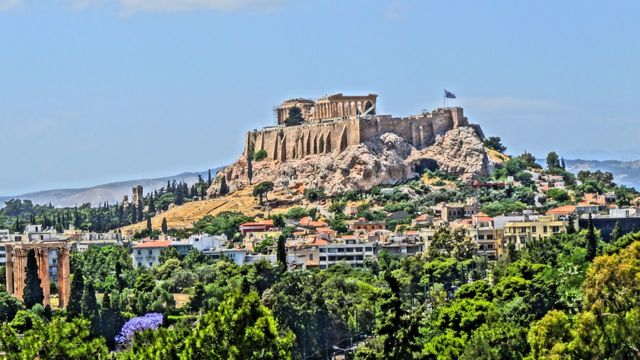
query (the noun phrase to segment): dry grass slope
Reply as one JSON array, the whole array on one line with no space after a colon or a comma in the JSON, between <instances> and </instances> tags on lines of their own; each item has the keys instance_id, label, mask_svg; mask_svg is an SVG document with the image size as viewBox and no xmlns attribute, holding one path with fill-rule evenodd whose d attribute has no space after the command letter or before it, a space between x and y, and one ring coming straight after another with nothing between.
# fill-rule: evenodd
<instances>
[{"instance_id":1,"label":"dry grass slope","mask_svg":"<svg viewBox=\"0 0 640 360\"><path fill-rule=\"evenodd\" d=\"M188 228L192 227L193 222L207 215L215 215L225 211L239 211L251 216L253 216L260 212L256 199L252 195L253 187L247 187L222 198L190 202L173 208L157 215L152 218L152 227L160 230L163 218L167 218L168 227L178 229ZM146 221L131 225L122 228L123 234L131 234L146 227Z\"/></svg>"}]
</instances>

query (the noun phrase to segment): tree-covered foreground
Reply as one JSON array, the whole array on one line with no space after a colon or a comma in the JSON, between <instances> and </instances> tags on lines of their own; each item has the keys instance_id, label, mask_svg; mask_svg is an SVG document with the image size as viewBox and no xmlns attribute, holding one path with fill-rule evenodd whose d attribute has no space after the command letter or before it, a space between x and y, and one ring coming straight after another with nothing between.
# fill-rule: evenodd
<instances>
[{"instance_id":1,"label":"tree-covered foreground","mask_svg":"<svg viewBox=\"0 0 640 360\"><path fill-rule=\"evenodd\" d=\"M624 236L611 243L599 242L593 255L593 232L585 230L578 234L563 234L548 240L529 243L527 248L493 263L456 248L456 242L435 242L432 250L422 256L398 259L383 255L360 270L342 266L316 271L283 271L281 267L263 263L240 267L228 261L213 262L193 251L181 259L175 252L166 252L162 264L150 270L133 269L128 252L118 247L94 248L71 259L73 275L71 301L66 312L36 304L29 309L5 293L0 293L0 347L7 359L317 359L346 352L348 359L637 359L640 355L640 232ZM176 305L173 293L189 294L187 304ZM442 232L443 240L454 235Z\"/></svg>"}]
</instances>

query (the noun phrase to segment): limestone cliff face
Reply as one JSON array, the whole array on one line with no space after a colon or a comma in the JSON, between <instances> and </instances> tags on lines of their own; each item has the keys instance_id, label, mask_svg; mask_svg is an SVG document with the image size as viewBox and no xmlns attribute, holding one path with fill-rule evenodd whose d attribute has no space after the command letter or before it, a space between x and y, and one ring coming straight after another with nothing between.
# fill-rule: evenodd
<instances>
[{"instance_id":1,"label":"limestone cliff face","mask_svg":"<svg viewBox=\"0 0 640 360\"><path fill-rule=\"evenodd\" d=\"M301 196L305 188L322 188L329 195L351 190L367 190L377 185L394 183L414 177L426 168L443 170L467 180L477 175L485 176L491 172L492 166L476 130L471 127L465 126L452 129L437 137L434 144L420 150L401 137L393 133L377 135L359 144L347 146L343 151L337 149L327 154L309 155L303 158L284 161L268 160L253 162L253 185L266 180L274 182L276 192L287 193L293 196ZM209 196L218 196L220 192L221 177L224 177L230 193L246 187L250 184L247 175L247 162L244 157L219 173L209 191Z\"/></svg>"}]
</instances>

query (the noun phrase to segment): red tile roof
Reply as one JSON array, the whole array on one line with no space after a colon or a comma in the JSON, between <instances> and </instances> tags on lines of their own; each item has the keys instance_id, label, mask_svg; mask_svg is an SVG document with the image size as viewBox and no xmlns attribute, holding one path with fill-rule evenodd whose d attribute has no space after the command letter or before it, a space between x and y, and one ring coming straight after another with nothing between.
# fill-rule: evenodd
<instances>
[{"instance_id":1,"label":"red tile roof","mask_svg":"<svg viewBox=\"0 0 640 360\"><path fill-rule=\"evenodd\" d=\"M576 211L576 206L574 205L564 205L566 206L562 206L548 210L546 214L549 215L567 215Z\"/></svg>"},{"instance_id":2,"label":"red tile roof","mask_svg":"<svg viewBox=\"0 0 640 360\"><path fill-rule=\"evenodd\" d=\"M172 241L164 241L157 240L159 241L143 241L142 243L138 243L133 245L132 248L136 249L147 248L165 248L169 246L171 242Z\"/></svg>"}]
</instances>

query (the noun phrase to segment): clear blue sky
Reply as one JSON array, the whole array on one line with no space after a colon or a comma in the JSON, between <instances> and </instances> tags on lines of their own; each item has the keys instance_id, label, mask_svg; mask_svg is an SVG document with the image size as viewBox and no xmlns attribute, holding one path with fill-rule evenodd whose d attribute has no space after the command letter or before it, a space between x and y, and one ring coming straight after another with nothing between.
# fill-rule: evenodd
<instances>
[{"instance_id":1,"label":"clear blue sky","mask_svg":"<svg viewBox=\"0 0 640 360\"><path fill-rule=\"evenodd\" d=\"M62 187L78 187L126 179L167 175L229 164L240 155L245 131L273 123L272 108L285 98L302 96L314 98L332 92L379 94L379 112L404 115L439 106L444 87L459 95L452 105L463 106L472 121L481 124L486 134L501 136L512 154L528 151L541 156L554 149L566 158L627 159L640 158L638 105L640 76L640 1L554 1L298 0L0 0L0 195L11 195L30 191Z\"/></svg>"}]
</instances>

